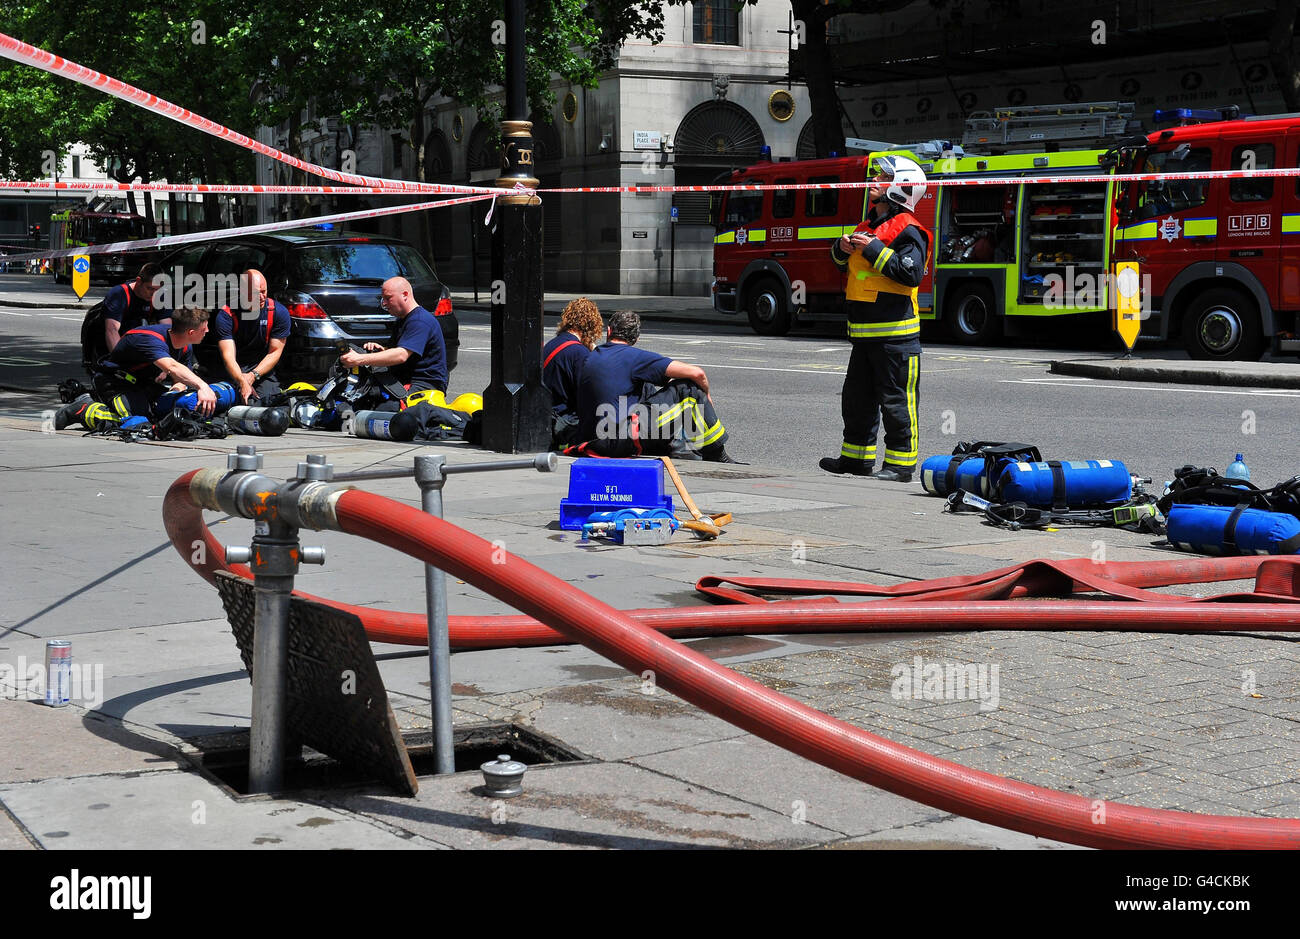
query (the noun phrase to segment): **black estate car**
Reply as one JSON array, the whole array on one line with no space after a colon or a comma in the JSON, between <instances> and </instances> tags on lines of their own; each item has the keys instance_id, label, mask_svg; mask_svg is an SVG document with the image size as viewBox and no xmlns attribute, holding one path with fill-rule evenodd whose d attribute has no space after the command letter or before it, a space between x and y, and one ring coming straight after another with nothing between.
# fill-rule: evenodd
<instances>
[{"instance_id":1,"label":"black estate car","mask_svg":"<svg viewBox=\"0 0 1300 939\"><path fill-rule=\"evenodd\" d=\"M380 307L381 284L390 277L401 276L410 280L416 301L436 316L445 337L449 372L457 362L458 327L449 292L417 250L402 239L364 233L307 228L269 234L240 236L182 247L159 262L173 287L169 307L196 305L216 312L222 305L237 305L239 273L252 267L265 275L269 294L289 311L292 329L277 371L282 387L296 381L321 382L337 358L342 343L378 342L390 346L396 334L396 319ZM211 331L196 352L201 371L214 378L224 377L215 336Z\"/></svg>"}]
</instances>

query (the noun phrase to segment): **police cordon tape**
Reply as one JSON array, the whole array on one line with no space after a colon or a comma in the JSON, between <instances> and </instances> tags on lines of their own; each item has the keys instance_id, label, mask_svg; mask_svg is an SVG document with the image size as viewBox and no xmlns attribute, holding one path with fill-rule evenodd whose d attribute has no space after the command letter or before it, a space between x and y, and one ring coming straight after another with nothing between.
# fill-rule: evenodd
<instances>
[{"instance_id":1,"label":"police cordon tape","mask_svg":"<svg viewBox=\"0 0 1300 939\"><path fill-rule=\"evenodd\" d=\"M0 190L92 192L123 192L134 191L180 193L243 194L300 194L413 196L410 191L378 186L308 186L243 184L121 183L113 181L14 181L0 180ZM476 194L500 193L505 190L493 187L473 187L445 186L419 195L443 192L450 194L465 194L468 189Z\"/></svg>"},{"instance_id":2,"label":"police cordon tape","mask_svg":"<svg viewBox=\"0 0 1300 939\"><path fill-rule=\"evenodd\" d=\"M53 73L119 98L156 114L313 174L344 183L400 189L407 192L427 193L436 192L481 192L478 187L453 186L386 179L338 171L299 159L223 126L179 106L126 83L33 46L0 32L0 56Z\"/></svg>"},{"instance_id":3,"label":"police cordon tape","mask_svg":"<svg viewBox=\"0 0 1300 939\"><path fill-rule=\"evenodd\" d=\"M402 192L448 192L485 193L487 187L423 183L347 173L303 161L131 85L0 33L0 56L41 69L100 90L154 113L308 172L340 182ZM927 180L927 186L999 186L1050 183L1080 184L1107 181L1202 180L1300 176L1300 168L1229 170L1181 173L1087 174L949 179L941 177ZM871 180L849 182L748 185L570 187L536 190L540 193L656 193L832 189L869 187ZM940 165L950 157L940 157Z\"/></svg>"},{"instance_id":4,"label":"police cordon tape","mask_svg":"<svg viewBox=\"0 0 1300 939\"><path fill-rule=\"evenodd\" d=\"M53 182L49 180L21 181L0 181L0 190L108 191L116 192L141 191L230 194L303 194L409 196L411 191L385 186L305 186L238 184L119 183L108 181ZM1300 168L1272 168L1272 169L1208 171L1179 173L1103 174L1081 174L1023 177L989 177L954 179L928 176L925 186L1006 186L1010 185L1123 183L1145 181L1215 180L1284 177L1300 177ZM688 185L632 185L601 187L562 187L533 189L516 183L513 190L538 195L584 193L594 194L821 190L866 188L875 184L871 180L810 183ZM498 187L471 187L421 183L433 187L429 192L464 193L499 195L512 190Z\"/></svg>"},{"instance_id":5,"label":"police cordon tape","mask_svg":"<svg viewBox=\"0 0 1300 939\"><path fill-rule=\"evenodd\" d=\"M308 227L316 225L385 216L492 199L509 190L496 190L491 192L451 199L396 206L302 219L295 219L243 227L89 246L50 251L46 250L5 256L6 261L11 262L35 259L51 259L84 255L119 253L214 240L251 234Z\"/></svg>"}]
</instances>

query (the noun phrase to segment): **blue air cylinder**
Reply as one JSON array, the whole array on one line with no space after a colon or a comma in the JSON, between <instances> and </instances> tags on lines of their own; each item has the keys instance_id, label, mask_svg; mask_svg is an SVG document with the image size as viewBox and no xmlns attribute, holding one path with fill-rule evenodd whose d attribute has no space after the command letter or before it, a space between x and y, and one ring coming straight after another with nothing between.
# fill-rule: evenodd
<instances>
[{"instance_id":1,"label":"blue air cylinder","mask_svg":"<svg viewBox=\"0 0 1300 939\"><path fill-rule=\"evenodd\" d=\"M988 480L985 472L986 460L982 455L964 460L958 467L955 479L955 485L950 489L947 484L947 476L953 457L946 455L938 455L926 459L921 466L921 481L924 489L931 494L946 496L957 490L962 490L986 497L990 496Z\"/></svg>"},{"instance_id":2,"label":"blue air cylinder","mask_svg":"<svg viewBox=\"0 0 1300 939\"><path fill-rule=\"evenodd\" d=\"M178 407L191 412L196 411L198 404L198 394L196 390L184 393L169 392L164 394L155 407L155 412L161 414ZM229 382L217 382L209 385L218 400L213 415L221 414L239 402L238 392ZM175 394L170 402L166 399Z\"/></svg>"},{"instance_id":3,"label":"blue air cylinder","mask_svg":"<svg viewBox=\"0 0 1300 939\"><path fill-rule=\"evenodd\" d=\"M1132 478L1125 465L1119 461L1101 460L1059 461L1060 481L1049 462L1008 462L1001 467L997 479L999 499L1004 502L1023 502L1033 507L1051 508L1061 503L1071 508L1085 508L1121 504L1132 499ZM1064 490L1058 493L1058 486Z\"/></svg>"},{"instance_id":4,"label":"blue air cylinder","mask_svg":"<svg viewBox=\"0 0 1300 939\"><path fill-rule=\"evenodd\" d=\"M1288 514L1248 508L1240 512L1230 532L1228 527L1236 508L1230 506L1173 504L1170 509L1167 520L1167 538L1172 545L1180 550L1219 555L1258 554L1263 555L1300 553L1300 519Z\"/></svg>"}]
</instances>

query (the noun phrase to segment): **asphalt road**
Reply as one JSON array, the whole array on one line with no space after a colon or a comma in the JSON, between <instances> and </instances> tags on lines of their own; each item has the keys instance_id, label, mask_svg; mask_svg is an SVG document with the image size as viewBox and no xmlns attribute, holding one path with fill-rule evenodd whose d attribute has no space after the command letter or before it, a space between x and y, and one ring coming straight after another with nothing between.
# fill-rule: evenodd
<instances>
[{"instance_id":1,"label":"asphalt road","mask_svg":"<svg viewBox=\"0 0 1300 939\"><path fill-rule=\"evenodd\" d=\"M1045 455L1062 459L1122 459L1133 471L1162 480L1186 463L1224 468L1238 451L1244 453L1255 482L1267 485L1300 472L1296 441L1300 439L1300 390L1267 390L1133 383L1060 377L1047 374L1048 359L1062 357L1060 348L974 348L928 343L922 358L920 414L922 454L947 453L961 440L1015 440L1038 445ZM743 325L684 324L647 321L639 345L706 368L710 377L715 405L733 437L727 448L741 460L790 472L815 469L818 457L837 453L840 439L839 393L850 347L832 328L780 338L758 337ZM79 311L0 308L0 415L38 418L43 409L58 405L54 385L62 377L79 377ZM460 364L452 376L450 393L483 390L490 378L489 323L487 313L461 312ZM547 317L547 334L554 330L554 318Z\"/></svg>"}]
</instances>

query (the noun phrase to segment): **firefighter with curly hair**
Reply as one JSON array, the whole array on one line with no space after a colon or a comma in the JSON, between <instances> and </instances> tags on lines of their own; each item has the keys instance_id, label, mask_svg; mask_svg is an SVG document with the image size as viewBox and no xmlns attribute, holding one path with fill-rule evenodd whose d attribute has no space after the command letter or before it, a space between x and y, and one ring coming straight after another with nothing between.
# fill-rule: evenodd
<instances>
[{"instance_id":1,"label":"firefighter with curly hair","mask_svg":"<svg viewBox=\"0 0 1300 939\"><path fill-rule=\"evenodd\" d=\"M542 382L551 391L553 424L552 448L560 449L577 442L578 415L577 400L579 378L588 355L605 337L605 325L596 304L586 297L579 297L569 302L564 309L554 338L547 343L543 350Z\"/></svg>"}]
</instances>

